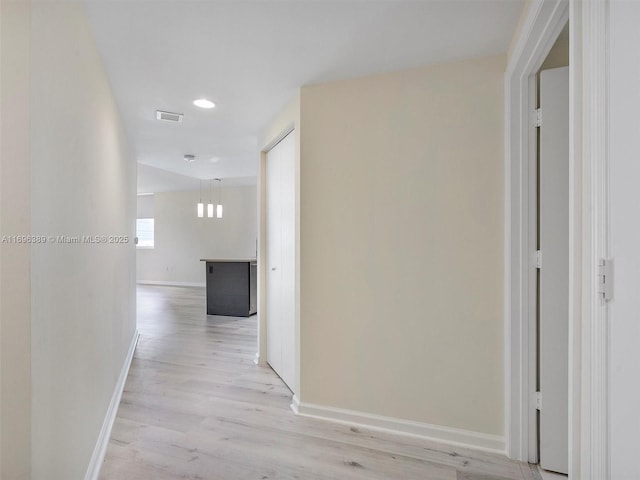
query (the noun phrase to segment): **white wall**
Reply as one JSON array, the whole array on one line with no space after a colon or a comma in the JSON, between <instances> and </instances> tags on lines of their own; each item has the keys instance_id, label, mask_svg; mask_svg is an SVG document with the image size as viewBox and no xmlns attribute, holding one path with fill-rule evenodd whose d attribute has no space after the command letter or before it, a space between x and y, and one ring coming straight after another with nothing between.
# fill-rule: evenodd
<instances>
[{"instance_id":1,"label":"white wall","mask_svg":"<svg viewBox=\"0 0 640 480\"><path fill-rule=\"evenodd\" d=\"M255 187L222 187L223 218L197 218L196 213L196 205L199 199L199 191L171 192L153 194L153 204L155 231L155 247L151 249L137 248L137 282L163 282L181 284L205 284L205 267L200 258L232 258L244 259L256 257L257 212ZM209 197L207 189L202 196L205 207ZM214 205L218 194L214 191Z\"/></svg>"},{"instance_id":2,"label":"white wall","mask_svg":"<svg viewBox=\"0 0 640 480\"><path fill-rule=\"evenodd\" d=\"M302 88L300 99L300 328L301 402L482 433L500 439L503 434L503 82L505 57L499 56Z\"/></svg>"},{"instance_id":3,"label":"white wall","mask_svg":"<svg viewBox=\"0 0 640 480\"><path fill-rule=\"evenodd\" d=\"M84 477L135 332L135 248L132 241L124 244L45 244L31 248L32 370L32 480L78 480ZM31 233L41 235L134 235L136 176L135 162L130 153L107 77L88 27L81 3L42 2L32 4L31 88Z\"/></svg>"},{"instance_id":4,"label":"white wall","mask_svg":"<svg viewBox=\"0 0 640 480\"><path fill-rule=\"evenodd\" d=\"M640 191L637 186L640 176L640 122L637 115L640 110L640 57L634 49L640 44L640 3L628 1L611 1L610 6L610 175L611 195L610 199L611 255L614 260L614 297L610 304L610 428L611 480L635 480L640 478L640 465L638 461L640 422L640 272Z\"/></svg>"},{"instance_id":5,"label":"white wall","mask_svg":"<svg viewBox=\"0 0 640 480\"><path fill-rule=\"evenodd\" d=\"M137 218L153 218L155 213L154 211L155 201L155 197L152 193L151 195L137 195Z\"/></svg>"}]
</instances>

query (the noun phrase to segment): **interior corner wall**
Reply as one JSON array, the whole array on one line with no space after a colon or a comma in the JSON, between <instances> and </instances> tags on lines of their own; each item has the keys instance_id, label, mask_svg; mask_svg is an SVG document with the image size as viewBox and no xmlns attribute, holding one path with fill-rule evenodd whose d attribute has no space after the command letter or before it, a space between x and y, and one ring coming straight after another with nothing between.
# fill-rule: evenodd
<instances>
[{"instance_id":1,"label":"interior corner wall","mask_svg":"<svg viewBox=\"0 0 640 480\"><path fill-rule=\"evenodd\" d=\"M103 65L87 23L82 2L41 2L33 4L31 48L31 234L69 238L69 243L49 238L47 243L33 245L31 249L32 369L32 479L37 480L78 480L84 478L89 465L136 330L135 309L135 254L136 168ZM128 243L87 243L76 236L129 236Z\"/></svg>"},{"instance_id":2,"label":"interior corner wall","mask_svg":"<svg viewBox=\"0 0 640 480\"><path fill-rule=\"evenodd\" d=\"M154 234L154 249L137 248L137 282L197 285L205 286L205 266L200 260L204 258L238 258L243 259L256 257L256 238L257 222L256 187L252 186L214 188L213 193L214 204L220 191L223 208L223 218L197 218L196 213L196 205L199 200L199 191L161 192L153 195ZM210 197L208 188L204 188L202 197L205 204ZM143 200L149 197L138 197Z\"/></svg>"},{"instance_id":3,"label":"interior corner wall","mask_svg":"<svg viewBox=\"0 0 640 480\"><path fill-rule=\"evenodd\" d=\"M300 191L300 326L301 402L498 436L504 436L503 401L503 79L506 57L497 56L301 88Z\"/></svg>"},{"instance_id":4,"label":"interior corner wall","mask_svg":"<svg viewBox=\"0 0 640 480\"><path fill-rule=\"evenodd\" d=\"M0 2L0 229L0 234L7 240L0 243L0 479L30 480L31 407L31 368L30 249L28 244L11 242L12 237L30 234L30 207L29 108L31 5L29 1Z\"/></svg>"}]
</instances>

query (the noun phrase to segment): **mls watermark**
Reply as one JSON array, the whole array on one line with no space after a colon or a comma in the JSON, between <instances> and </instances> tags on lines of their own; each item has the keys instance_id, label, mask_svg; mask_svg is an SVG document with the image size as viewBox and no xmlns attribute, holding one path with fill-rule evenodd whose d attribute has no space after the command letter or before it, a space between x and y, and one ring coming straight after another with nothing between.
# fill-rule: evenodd
<instances>
[{"instance_id":1,"label":"mls watermark","mask_svg":"<svg viewBox=\"0 0 640 480\"><path fill-rule=\"evenodd\" d=\"M72 236L68 235L2 235L0 239L0 244L14 244L16 245L29 244L33 245L44 244L126 244L130 242L132 237L125 235L76 235Z\"/></svg>"}]
</instances>

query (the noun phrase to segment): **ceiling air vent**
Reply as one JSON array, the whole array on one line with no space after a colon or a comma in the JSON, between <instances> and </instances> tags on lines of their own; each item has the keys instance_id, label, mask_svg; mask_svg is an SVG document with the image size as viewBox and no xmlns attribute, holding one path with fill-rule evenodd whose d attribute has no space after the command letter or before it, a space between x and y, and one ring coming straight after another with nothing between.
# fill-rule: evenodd
<instances>
[{"instance_id":1,"label":"ceiling air vent","mask_svg":"<svg viewBox=\"0 0 640 480\"><path fill-rule=\"evenodd\" d=\"M156 116L157 120L161 120L165 121L181 123L183 119L183 114L169 112L157 110L156 112Z\"/></svg>"}]
</instances>

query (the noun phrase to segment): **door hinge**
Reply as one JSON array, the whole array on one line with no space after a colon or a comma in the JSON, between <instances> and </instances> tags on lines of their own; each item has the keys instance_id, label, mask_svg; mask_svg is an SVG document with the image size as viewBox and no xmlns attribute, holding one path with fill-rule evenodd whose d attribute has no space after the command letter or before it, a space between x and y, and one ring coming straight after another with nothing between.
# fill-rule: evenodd
<instances>
[{"instance_id":1,"label":"door hinge","mask_svg":"<svg viewBox=\"0 0 640 480\"><path fill-rule=\"evenodd\" d=\"M609 301L613 299L613 288L614 284L613 273L613 259L600 259L598 267L598 292L604 301Z\"/></svg>"},{"instance_id":2,"label":"door hinge","mask_svg":"<svg viewBox=\"0 0 640 480\"><path fill-rule=\"evenodd\" d=\"M534 392L534 396L535 406L536 410L541 411L542 407L542 396L541 392L537 391L539 392Z\"/></svg>"},{"instance_id":3,"label":"door hinge","mask_svg":"<svg viewBox=\"0 0 640 480\"><path fill-rule=\"evenodd\" d=\"M535 253L535 266L537 269L541 269L542 265L542 254L541 250L537 250Z\"/></svg>"},{"instance_id":4,"label":"door hinge","mask_svg":"<svg viewBox=\"0 0 640 480\"><path fill-rule=\"evenodd\" d=\"M537 128L541 127L542 121L541 107L537 109L535 109L532 113L532 125Z\"/></svg>"}]
</instances>

